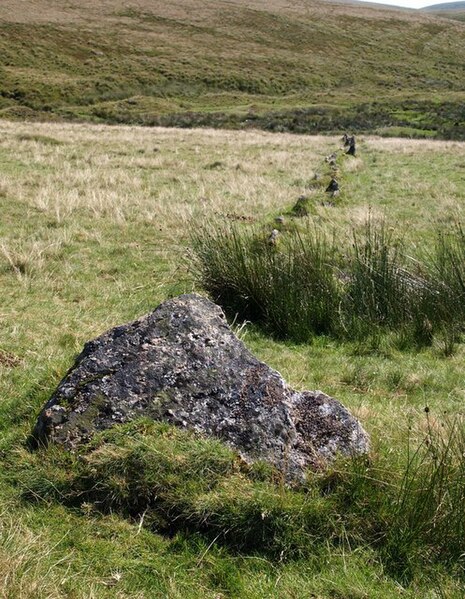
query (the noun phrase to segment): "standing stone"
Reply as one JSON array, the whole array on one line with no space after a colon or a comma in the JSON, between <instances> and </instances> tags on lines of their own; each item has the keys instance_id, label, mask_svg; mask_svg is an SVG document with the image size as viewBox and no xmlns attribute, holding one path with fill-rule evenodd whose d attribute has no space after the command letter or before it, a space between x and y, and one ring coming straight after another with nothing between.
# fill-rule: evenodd
<instances>
[{"instance_id":1,"label":"standing stone","mask_svg":"<svg viewBox=\"0 0 465 599\"><path fill-rule=\"evenodd\" d=\"M296 392L290 388L278 373L253 356L231 330L221 309L203 296L189 294L165 301L151 313L131 323L113 328L96 339L87 343L74 364L40 414L33 435L38 442L54 441L74 450L92 437L93 433L141 417L147 417L221 439L238 452L246 461L265 460L284 472L288 479L303 480L305 469L321 469L339 453L346 455L367 453L369 446L368 436L359 423L338 401L319 391Z\"/></svg>"}]
</instances>

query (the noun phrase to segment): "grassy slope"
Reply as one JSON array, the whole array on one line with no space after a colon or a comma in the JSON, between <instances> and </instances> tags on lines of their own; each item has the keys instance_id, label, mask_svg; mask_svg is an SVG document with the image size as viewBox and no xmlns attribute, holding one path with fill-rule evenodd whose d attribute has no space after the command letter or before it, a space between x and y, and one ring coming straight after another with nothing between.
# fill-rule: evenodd
<instances>
[{"instance_id":1,"label":"grassy slope","mask_svg":"<svg viewBox=\"0 0 465 599\"><path fill-rule=\"evenodd\" d=\"M434 4L430 6L425 7L421 10L425 12L430 13L439 17L454 19L461 21L465 21L465 2L461 1L457 2L448 2L441 4Z\"/></svg>"},{"instance_id":2,"label":"grassy slope","mask_svg":"<svg viewBox=\"0 0 465 599\"><path fill-rule=\"evenodd\" d=\"M314 172L324 169L323 157L339 145L334 138L206 131L0 123L0 284L2 289L0 383L1 387L0 418L0 597L121 597L299 598L424 597L434 588L445 597L464 597L460 582L443 573L433 580L430 572L419 573L408 591L388 577L371 549L329 548L313 560L279 562L256 555L240 555L200 537L177 535L172 539L149 532L116 516L67 509L54 502L32 504L21 500L12 481L26 459L23 444L38 411L86 340L114 325L139 316L171 294L193 289L184 258L189 228L212 216L272 226L272 217L290 207L305 189ZM299 388L321 388L339 398L359 416L374 438L374 452L403 452L409 424L413 436L425 429L424 405L431 407L431 419L463 409L463 347L446 360L439 345L418 353L403 353L388 345L372 353L371 348L322 340L309 347L273 342L247 327L244 338L248 346ZM346 222L363 222L369 203L375 215L386 211L393 223L399 222L412 239L426 248L437 219L447 220L464 202L462 143L366 139L359 143L360 156L343 170L344 187L338 208L321 207L321 192L316 192L313 219L344 228Z\"/></svg>"},{"instance_id":3,"label":"grassy slope","mask_svg":"<svg viewBox=\"0 0 465 599\"><path fill-rule=\"evenodd\" d=\"M58 0L52 4L43 0L7 0L0 5L0 115L12 118L74 118L127 123L181 125L248 126L291 131L336 131L342 128L372 131L381 127L410 135L435 135L462 139L465 129L463 80L465 59L465 26L418 12L359 5L299 0L291 4L278 0L267 2L181 0L175 3L111 0L97 3Z\"/></svg>"},{"instance_id":4,"label":"grassy slope","mask_svg":"<svg viewBox=\"0 0 465 599\"><path fill-rule=\"evenodd\" d=\"M438 17L456 20L459 21L465 21L465 9L437 10L432 9L431 11L425 11L437 16Z\"/></svg>"}]
</instances>

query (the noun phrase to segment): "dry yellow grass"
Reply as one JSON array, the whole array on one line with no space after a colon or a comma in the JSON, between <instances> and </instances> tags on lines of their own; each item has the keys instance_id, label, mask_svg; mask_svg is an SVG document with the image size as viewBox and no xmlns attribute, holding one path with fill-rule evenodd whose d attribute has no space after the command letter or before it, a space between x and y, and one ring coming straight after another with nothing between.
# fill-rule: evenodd
<instances>
[{"instance_id":1,"label":"dry yellow grass","mask_svg":"<svg viewBox=\"0 0 465 599\"><path fill-rule=\"evenodd\" d=\"M279 210L304 191L304 184L293 187L288 185L295 180L308 178L327 150L334 146L334 140L322 137L277 136L260 132L243 133L207 130L180 130L78 125L22 124L1 122L2 150L18 165L2 175L1 182L3 193L48 213L60 222L69 219L76 211L86 210L95 218L107 216L118 223L128 219L152 221L166 231L171 231L199 211L203 217L212 216L218 211L253 217L262 215L269 210ZM58 145L51 145L40 136L58 141ZM281 178L288 182L286 187L279 183Z\"/></svg>"},{"instance_id":2,"label":"dry yellow grass","mask_svg":"<svg viewBox=\"0 0 465 599\"><path fill-rule=\"evenodd\" d=\"M0 203L5 207L0 232L0 283L4 290L4 306L0 318L6 328L23 312L34 322L32 337L38 341L26 350L39 355L49 328L47 317L39 318L41 307L30 302L24 292L39 294L55 305L56 341L63 332L71 332L77 319L82 323L79 338L84 339L148 307L146 298L141 307L138 300L131 306L130 297L147 297L147 289L154 289L156 298L163 299L170 287L186 277L183 258L190 229L210 218L273 227L273 218L289 209L301 194L311 194L308 187L315 172L321 174L323 186L311 193L312 213L306 221L338 227L344 237L347 224L362 225L368 214L380 219L384 217L416 242L428 243L438 221L446 222L465 202L462 157L465 144L450 142L428 142L367 137L358 139L358 158L341 160L340 180L342 192L337 207L325 206L324 182L329 180L329 168L323 157L340 147L339 137L279 135L255 131L242 132L78 125L15 123L0 121ZM85 283L79 283L79 270L85 270ZM93 312L96 306L104 313L96 319ZM51 336L50 356L57 354ZM19 339L25 332L17 332L12 338ZM89 297L80 291L85 284ZM16 341L10 349L15 353Z\"/></svg>"},{"instance_id":3,"label":"dry yellow grass","mask_svg":"<svg viewBox=\"0 0 465 599\"><path fill-rule=\"evenodd\" d=\"M0 174L1 197L14 197L18 202L46 213L60 224L73 225L73 216L82 210L97 221L102 218L119 223L130 221L152 222L169 239L181 233L192 216L203 219L219 215L227 215L260 220L268 214L278 213L293 204L298 196L309 191L307 187L315 172L329 176L323 157L340 146L339 138L318 136L275 135L257 131L241 132L77 125L15 123L1 121L0 128L3 163ZM458 205L465 195L459 183L464 179L460 156L465 147L464 143L373 138L362 138L358 158L344 161L342 177L346 195L338 211L322 209L316 200L316 210L320 216L335 222L365 211L368 204L382 211L382 202L376 201L396 184L413 194L432 193L439 209ZM356 189L370 177L376 178L377 188L370 199L370 190ZM425 158L436 171L427 178L414 161L420 159L423 168ZM440 168L443 162L450 164L449 173ZM351 198L348 187L356 192Z\"/></svg>"},{"instance_id":4,"label":"dry yellow grass","mask_svg":"<svg viewBox=\"0 0 465 599\"><path fill-rule=\"evenodd\" d=\"M103 244L111 226L121 230L121 240L127 239L127 231L131 230L128 250L142 256L149 245L153 254L171 266L171 277L176 277L176 270L191 228L210 219L247 222L271 226L274 217L287 211L301 195L310 194L313 206L310 221L341 228L341 236L347 224L361 225L369 214L381 220L388 210L392 225L414 234L418 239L430 236L435 221L445 221L458 211L465 198L461 157L465 144L454 142L428 142L367 137L359 140L359 156L353 159L343 157L339 148L341 196L338 207L327 206L324 188L331 173L324 157L340 147L340 139L336 137L279 135L256 131L241 132L108 126L16 123L0 121L0 202L15 203L17 222L5 223L0 235L0 261L24 287L39 272L52 283L54 274L43 272L50 260L60 258L76 239L84 249L87 244ZM26 221L34 219L34 210L47 220L47 226L25 232L20 228L22 215ZM150 241L142 244L137 241L137 226L151 227ZM64 258L63 271L72 277L72 258ZM315 172L321 177L322 187L310 190Z\"/></svg>"}]
</instances>

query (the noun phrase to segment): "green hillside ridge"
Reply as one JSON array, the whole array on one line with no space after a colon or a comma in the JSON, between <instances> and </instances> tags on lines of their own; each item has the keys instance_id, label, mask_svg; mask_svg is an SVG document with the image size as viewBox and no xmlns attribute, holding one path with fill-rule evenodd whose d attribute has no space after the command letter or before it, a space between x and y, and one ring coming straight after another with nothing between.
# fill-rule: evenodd
<instances>
[{"instance_id":1,"label":"green hillside ridge","mask_svg":"<svg viewBox=\"0 0 465 599\"><path fill-rule=\"evenodd\" d=\"M465 1L459 1L457 2L447 2L439 4L434 4L423 8L420 10L427 11L438 11L461 10L465 10Z\"/></svg>"},{"instance_id":2,"label":"green hillside ridge","mask_svg":"<svg viewBox=\"0 0 465 599\"><path fill-rule=\"evenodd\" d=\"M452 2L450 3L438 4L426 7L421 10L432 15L443 18L452 19L459 21L465 21L465 2Z\"/></svg>"},{"instance_id":3,"label":"green hillside ridge","mask_svg":"<svg viewBox=\"0 0 465 599\"><path fill-rule=\"evenodd\" d=\"M424 137L465 138L465 93L463 89L465 57L465 25L415 11L310 0L300 0L290 5L281 0L270 2L180 0L169 4L115 0L96 3L58 0L52 4L41 0L8 0L0 5L0 117L11 119L66 120L173 126L255 127L277 131L307 132L351 130Z\"/></svg>"}]
</instances>

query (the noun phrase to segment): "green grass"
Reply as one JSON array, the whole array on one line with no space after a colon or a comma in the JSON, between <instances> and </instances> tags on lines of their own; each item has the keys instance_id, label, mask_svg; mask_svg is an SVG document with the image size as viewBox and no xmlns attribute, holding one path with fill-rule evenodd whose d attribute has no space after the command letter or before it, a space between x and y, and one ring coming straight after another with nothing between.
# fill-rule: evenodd
<instances>
[{"instance_id":1,"label":"green grass","mask_svg":"<svg viewBox=\"0 0 465 599\"><path fill-rule=\"evenodd\" d=\"M464 24L412 11L389 10L348 4L331 6L315 1L289 6L279 0L263 5L236 0L228 5L215 1L206 4L190 0L175 5L156 6L147 1L133 5L117 0L104 4L70 4L62 0L46 6L39 0L26 0L19 9L11 2L0 8L0 117L35 120L81 120L120 124L254 128L302 133L335 132L346 129L361 132L382 130L383 134L463 139L465 118L463 107Z\"/></svg>"},{"instance_id":2,"label":"green grass","mask_svg":"<svg viewBox=\"0 0 465 599\"><path fill-rule=\"evenodd\" d=\"M301 490L288 489L266 468L249 469L226 448L178 431L140 423L113 433L74 456L56 450L28 453L26 441L38 413L87 340L114 326L144 314L168 296L198 288L188 267L191 230L215 219L261 228L265 241L277 215L287 213L300 195L309 195L310 216L299 219L299 227L337 227L341 248L350 238L349 231L364 224L370 203L372 217L388 216L410 244L434 256L437 225L452 224L464 199L461 144L372 138L359 139L357 159L339 159L341 194L335 206L328 206L323 187L329 175L324 158L338 147L338 139L263 133L0 122L0 283L2 291L0 359L0 597L231 598L301 598L421 597L431 595L462 599L464 590L462 563L455 558L461 547L461 494L463 488L460 452L463 427L450 436L447 428L463 411L463 344L457 342L454 353L446 358L444 340L437 336L430 347L403 349L392 336L339 342L323 334L308 344L273 340L251 324L236 320L235 326L244 342L257 356L281 372L295 389L321 389L339 399L361 420L373 439L371 462L355 468L340 463L325 478L316 476ZM314 187L313 174L320 173L322 185ZM459 256L447 245L445 255ZM134 473L143 464L144 476Z\"/></svg>"},{"instance_id":3,"label":"green grass","mask_svg":"<svg viewBox=\"0 0 465 599\"><path fill-rule=\"evenodd\" d=\"M201 439L163 424L145 422L118 427L100 436L81 452L78 459L61 449L49 448L23 458L23 469L16 475L23 498L41 502L53 500L86 512L117 513L156 532L171 536L178 534L203 536L209 541L236 553L280 561L320 557L324 547L372 547L377 557L391 575L404 583L410 583L416 571L437 563L462 568L465 520L463 510L465 484L463 421L456 420L443 435L429 423L423 444L416 448L409 448L405 464L398 464L388 459L344 461L326 473L317 475L310 473L303 488L289 489L269 466L259 464L249 467L218 442Z\"/></svg>"}]
</instances>

